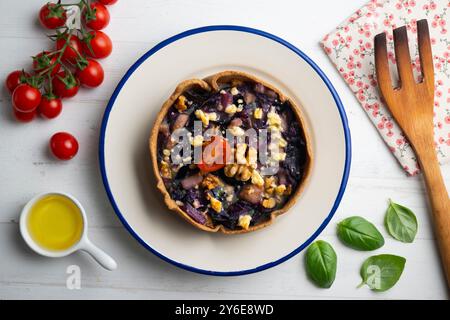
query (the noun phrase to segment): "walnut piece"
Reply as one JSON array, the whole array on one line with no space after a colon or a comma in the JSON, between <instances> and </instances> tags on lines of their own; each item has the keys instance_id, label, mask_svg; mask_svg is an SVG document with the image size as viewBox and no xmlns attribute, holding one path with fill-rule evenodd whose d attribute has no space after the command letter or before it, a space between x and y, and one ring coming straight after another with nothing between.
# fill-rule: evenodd
<instances>
[{"instance_id":1,"label":"walnut piece","mask_svg":"<svg viewBox=\"0 0 450 320\"><path fill-rule=\"evenodd\" d=\"M207 188L205 189L211 190L219 186L223 186L224 185L220 178L214 175L210 174L209 174L203 179L202 183L202 187Z\"/></svg>"},{"instance_id":2,"label":"walnut piece","mask_svg":"<svg viewBox=\"0 0 450 320\"><path fill-rule=\"evenodd\" d=\"M187 108L186 102L187 100L185 96L181 95L182 96L179 96L176 102L175 107L179 112L182 112L186 110Z\"/></svg>"}]
</instances>

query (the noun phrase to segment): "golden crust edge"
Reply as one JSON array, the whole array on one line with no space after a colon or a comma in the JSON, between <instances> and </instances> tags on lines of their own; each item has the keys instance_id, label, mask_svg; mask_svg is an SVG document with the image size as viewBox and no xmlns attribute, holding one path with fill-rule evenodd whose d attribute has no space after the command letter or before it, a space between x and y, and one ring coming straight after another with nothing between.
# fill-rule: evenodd
<instances>
[{"instance_id":1,"label":"golden crust edge","mask_svg":"<svg viewBox=\"0 0 450 320\"><path fill-rule=\"evenodd\" d=\"M177 213L188 222L195 227L204 231L215 233L220 232L224 234L240 234L252 232L266 227L270 225L275 221L277 217L287 212L297 201L309 181L312 169L313 157L311 137L309 132L309 128L301 110L297 104L291 99L286 96L278 89L272 85L252 75L239 71L228 70L220 72L202 79L196 79L186 80L178 84L176 88L169 98L165 101L154 122L149 141L149 146L152 163L153 172L157 181L157 188L162 194L165 203L170 210ZM282 208L272 212L269 220L249 228L250 229L231 230L221 225L211 228L196 222L185 212L177 205L168 192L159 171L157 156L157 141L160 126L169 109L180 95L187 90L193 87L198 86L209 91L213 90L218 91L221 83L225 83L233 80L237 80L257 82L272 90L277 93L282 102L289 101L299 122L301 125L306 144L307 157L307 161L304 168L305 171L301 181L296 190L287 203Z\"/></svg>"}]
</instances>

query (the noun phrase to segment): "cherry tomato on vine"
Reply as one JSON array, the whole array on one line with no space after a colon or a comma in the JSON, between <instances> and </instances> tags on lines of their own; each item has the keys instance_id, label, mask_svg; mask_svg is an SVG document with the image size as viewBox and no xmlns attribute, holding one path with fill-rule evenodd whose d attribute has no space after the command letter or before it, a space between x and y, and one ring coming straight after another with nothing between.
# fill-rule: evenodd
<instances>
[{"instance_id":1,"label":"cherry tomato on vine","mask_svg":"<svg viewBox=\"0 0 450 320\"><path fill-rule=\"evenodd\" d=\"M61 113L63 104L61 99L53 95L45 94L42 98L40 103L38 109L40 113L44 118L51 119L55 118Z\"/></svg>"},{"instance_id":2,"label":"cherry tomato on vine","mask_svg":"<svg viewBox=\"0 0 450 320\"><path fill-rule=\"evenodd\" d=\"M58 96L62 98L69 98L75 96L78 92L80 84L79 80L73 75L64 71L62 71L56 75L52 80L53 92Z\"/></svg>"},{"instance_id":3,"label":"cherry tomato on vine","mask_svg":"<svg viewBox=\"0 0 450 320\"><path fill-rule=\"evenodd\" d=\"M67 46L62 56L62 61L67 61L73 63L80 57L78 56L83 54L82 45L82 44L79 38L75 35L70 35L69 41ZM56 48L57 50L61 50L66 44L68 35L66 34L57 39L56 44ZM76 53L78 52L79 54Z\"/></svg>"},{"instance_id":4,"label":"cherry tomato on vine","mask_svg":"<svg viewBox=\"0 0 450 320\"><path fill-rule=\"evenodd\" d=\"M58 60L58 55L57 53L53 53L46 51L44 51L33 57L33 69L35 73L39 73L48 70L52 67L51 75L53 76L58 73L61 67L61 64L57 62Z\"/></svg>"},{"instance_id":5,"label":"cherry tomato on vine","mask_svg":"<svg viewBox=\"0 0 450 320\"><path fill-rule=\"evenodd\" d=\"M118 1L116 0L99 0L99 2L105 5L112 5L116 3Z\"/></svg>"},{"instance_id":6,"label":"cherry tomato on vine","mask_svg":"<svg viewBox=\"0 0 450 320\"><path fill-rule=\"evenodd\" d=\"M77 70L76 75L82 85L89 87L97 87L103 82L104 78L104 72L102 67L100 63L93 59L87 58L84 63L79 63L81 64L80 69Z\"/></svg>"},{"instance_id":7,"label":"cherry tomato on vine","mask_svg":"<svg viewBox=\"0 0 450 320\"><path fill-rule=\"evenodd\" d=\"M66 132L58 132L51 137L50 142L50 148L55 157L61 160L69 160L73 158L77 154L79 146L78 142L74 136Z\"/></svg>"},{"instance_id":8,"label":"cherry tomato on vine","mask_svg":"<svg viewBox=\"0 0 450 320\"><path fill-rule=\"evenodd\" d=\"M89 31L85 36L83 40L83 47L85 54L89 56L94 58L99 59L105 58L111 54L113 45L111 40L108 35L101 31Z\"/></svg>"},{"instance_id":9,"label":"cherry tomato on vine","mask_svg":"<svg viewBox=\"0 0 450 320\"><path fill-rule=\"evenodd\" d=\"M47 3L40 9L39 16L40 21L43 26L49 29L55 29L64 26L67 20L66 10L59 4L51 3Z\"/></svg>"},{"instance_id":10,"label":"cherry tomato on vine","mask_svg":"<svg viewBox=\"0 0 450 320\"><path fill-rule=\"evenodd\" d=\"M31 112L21 112L13 108L13 112L14 116L18 121L26 123L26 122L30 122L36 117L37 113L37 111L35 110Z\"/></svg>"},{"instance_id":11,"label":"cherry tomato on vine","mask_svg":"<svg viewBox=\"0 0 450 320\"><path fill-rule=\"evenodd\" d=\"M12 72L11 72L7 77L5 81L5 85L9 92L12 94L17 87L25 81L25 78L29 76L29 74L23 71L17 70Z\"/></svg>"},{"instance_id":12,"label":"cherry tomato on vine","mask_svg":"<svg viewBox=\"0 0 450 320\"><path fill-rule=\"evenodd\" d=\"M41 95L40 91L36 88L28 84L20 84L14 91L12 97L12 102L13 106L17 111L24 112L32 112L36 110L40 103L41 99Z\"/></svg>"},{"instance_id":13,"label":"cherry tomato on vine","mask_svg":"<svg viewBox=\"0 0 450 320\"><path fill-rule=\"evenodd\" d=\"M83 19L87 27L88 27L94 30L100 30L106 27L109 23L110 19L110 15L108 10L103 4L98 2L95 2L90 4L89 8L85 8L83 12Z\"/></svg>"}]
</instances>

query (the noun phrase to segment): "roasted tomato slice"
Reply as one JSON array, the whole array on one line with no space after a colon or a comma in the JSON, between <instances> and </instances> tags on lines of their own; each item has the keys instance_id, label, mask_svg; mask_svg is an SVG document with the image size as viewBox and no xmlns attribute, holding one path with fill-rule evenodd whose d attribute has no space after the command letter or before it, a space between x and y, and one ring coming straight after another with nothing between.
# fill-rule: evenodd
<instances>
[{"instance_id":1,"label":"roasted tomato slice","mask_svg":"<svg viewBox=\"0 0 450 320\"><path fill-rule=\"evenodd\" d=\"M228 142L225 138L218 136L214 136L210 142L203 144L202 162L198 164L199 169L203 172L212 172L217 171L225 167L231 152L230 146Z\"/></svg>"}]
</instances>

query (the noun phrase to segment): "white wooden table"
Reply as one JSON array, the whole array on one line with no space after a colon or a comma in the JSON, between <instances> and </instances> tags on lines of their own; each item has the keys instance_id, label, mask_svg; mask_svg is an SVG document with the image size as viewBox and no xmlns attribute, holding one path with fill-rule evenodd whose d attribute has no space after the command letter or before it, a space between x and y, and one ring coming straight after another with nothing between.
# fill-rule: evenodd
<instances>
[{"instance_id":1,"label":"white wooden table","mask_svg":"<svg viewBox=\"0 0 450 320\"><path fill-rule=\"evenodd\" d=\"M84 90L74 99L66 102L62 115L54 121L39 120L29 124L16 123L12 117L9 96L3 88L0 98L0 243L0 298L129 299L195 298L202 299L320 299L446 299L446 288L433 238L421 177L407 178L382 141L361 108L318 45L320 38L368 0L345 1L325 0L316 1L228 0L120 0L115 6L110 7L112 20L106 31L114 41L114 53L103 62L107 76L103 86L95 90ZM303 253L268 271L246 276L227 278L204 276L181 270L160 260L138 244L119 222L108 201L101 182L97 154L100 123L106 103L119 80L132 63L161 40L187 29L212 24L237 24L261 29L282 37L302 49L324 70L338 91L344 104L351 127L353 147L352 169L346 193L335 217L320 237L334 245L339 259L337 278L330 290L318 289L307 280L303 266ZM120 267L114 272L105 271L82 252L59 260L43 258L30 251L19 236L18 217L23 204L37 193L55 190L72 193L83 203L88 212L91 239L115 257ZM360 282L359 269L363 260L371 254L354 251L342 245L336 237L335 230L337 221L351 215L362 215L375 223L386 237L386 245L378 252L398 254L407 258L406 268L400 282L389 292L377 295L366 288L355 289ZM2 79L12 70L30 66L31 56L51 46L37 22L37 13L44 0L1 0L0 5L0 49L0 74ZM414 244L403 244L390 238L383 227L383 219L389 198L412 208L421 225ZM66 163L54 160L46 147L50 135L61 130L72 132L78 137L81 149L77 157ZM81 269L81 290L66 289L66 267L77 264ZM450 167L444 169L446 181L450 183Z\"/></svg>"}]
</instances>

